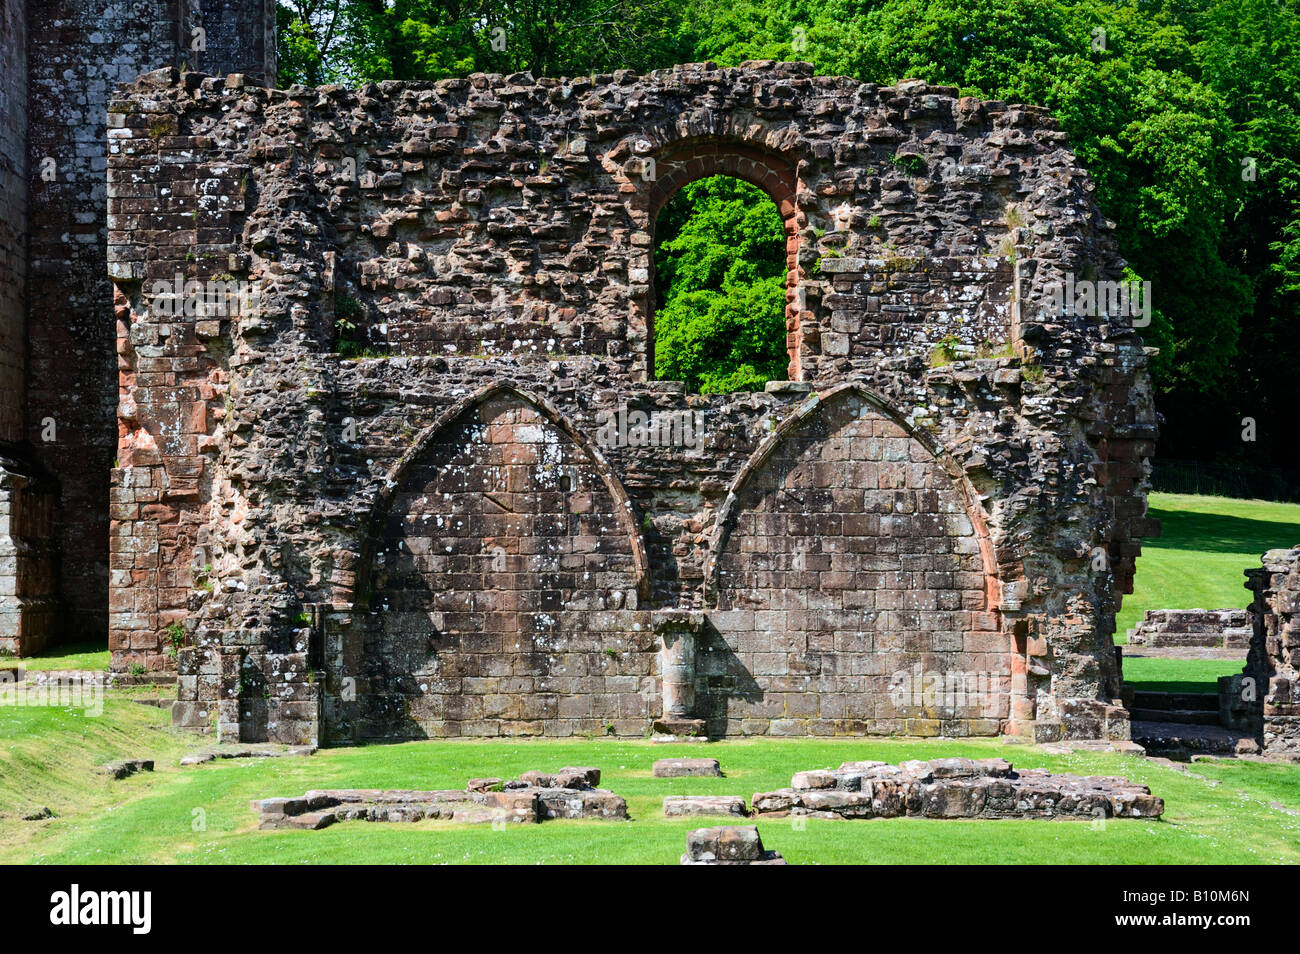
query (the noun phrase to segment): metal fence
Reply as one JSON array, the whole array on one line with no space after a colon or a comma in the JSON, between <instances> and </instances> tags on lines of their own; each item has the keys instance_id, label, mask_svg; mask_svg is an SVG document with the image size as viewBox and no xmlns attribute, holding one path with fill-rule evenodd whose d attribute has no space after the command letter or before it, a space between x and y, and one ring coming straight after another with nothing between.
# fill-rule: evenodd
<instances>
[{"instance_id":1,"label":"metal fence","mask_svg":"<svg viewBox=\"0 0 1300 954\"><path fill-rule=\"evenodd\" d=\"M1171 493L1194 494L1291 502L1300 502L1300 474L1247 464L1164 459L1158 457L1153 461L1152 490Z\"/></svg>"}]
</instances>

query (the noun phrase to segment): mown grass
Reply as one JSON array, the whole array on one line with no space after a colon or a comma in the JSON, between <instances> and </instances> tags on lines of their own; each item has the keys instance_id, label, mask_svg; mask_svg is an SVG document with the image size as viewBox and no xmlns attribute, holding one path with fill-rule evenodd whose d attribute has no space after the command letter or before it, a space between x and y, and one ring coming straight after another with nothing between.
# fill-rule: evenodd
<instances>
[{"instance_id":1,"label":"mown grass","mask_svg":"<svg viewBox=\"0 0 1300 954\"><path fill-rule=\"evenodd\" d=\"M1126 655L1123 662L1124 682L1137 690L1158 691L1216 693L1218 676L1242 672L1243 659L1185 659L1154 657L1135 657Z\"/></svg>"},{"instance_id":2,"label":"mown grass","mask_svg":"<svg viewBox=\"0 0 1300 954\"><path fill-rule=\"evenodd\" d=\"M1233 608L1246 607L1248 600L1243 570L1260 565L1260 557L1266 550L1300 545L1300 504L1156 493L1149 497L1149 513L1162 522L1162 536L1143 540L1143 551L1137 562L1134 593L1125 597L1117 620L1116 637L1122 643L1127 630L1134 627L1148 609Z\"/></svg>"},{"instance_id":3,"label":"mown grass","mask_svg":"<svg viewBox=\"0 0 1300 954\"><path fill-rule=\"evenodd\" d=\"M101 719L17 709L0 712L0 862L89 863L605 863L676 864L688 831L708 820L667 820L660 813L664 794L744 794L787 786L792 772L866 757L890 760L958 755L1007 757L1017 765L1089 774L1120 774L1145 782L1167 801L1164 821L982 822L905 819L852 822L808 820L802 830L786 818L758 821L766 843L797 863L1300 863L1300 819L1270 804L1296 805L1300 767L1248 764L1192 766L1204 778L1129 756L1095 753L1052 756L1032 747L987 740L742 740L704 745L658 745L641 740L505 740L422 742L325 750L312 757L229 761L182 769L177 756L194 742L165 728L165 712L111 699ZM248 801L258 797L297 794L314 787L461 788L469 777L586 764L602 768L605 786L628 798L631 822L553 822L504 829L430 822L413 825L346 823L318 832L258 831ZM719 779L654 779L652 761L671 755L709 755L720 759L727 777ZM93 774L93 766L111 757L152 754L158 758L157 772L114 782ZM37 822L20 822L11 805L47 802L58 817Z\"/></svg>"},{"instance_id":4,"label":"mown grass","mask_svg":"<svg viewBox=\"0 0 1300 954\"><path fill-rule=\"evenodd\" d=\"M0 666L21 666L34 671L65 670L85 670L104 671L110 664L110 652L103 643L87 642L54 645L39 655L29 657L15 658L11 657L0 661Z\"/></svg>"},{"instance_id":5,"label":"mown grass","mask_svg":"<svg viewBox=\"0 0 1300 954\"><path fill-rule=\"evenodd\" d=\"M39 837L44 823L22 822L21 818L47 807L58 819L81 817L108 810L123 797L122 785L97 772L97 767L118 758L139 753L173 761L196 743L167 727L168 715L164 710L143 706L117 698L103 699L103 715L95 716L73 707L0 705L0 843L7 849L19 849L34 837ZM25 699L26 689L14 694Z\"/></svg>"}]
</instances>

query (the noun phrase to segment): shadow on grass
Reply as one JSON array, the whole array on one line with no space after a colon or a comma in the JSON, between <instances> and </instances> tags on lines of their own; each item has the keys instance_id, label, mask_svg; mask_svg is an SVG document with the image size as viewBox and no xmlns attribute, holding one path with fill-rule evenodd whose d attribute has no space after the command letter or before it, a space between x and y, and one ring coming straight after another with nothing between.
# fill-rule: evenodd
<instances>
[{"instance_id":1,"label":"shadow on grass","mask_svg":"<svg viewBox=\"0 0 1300 954\"><path fill-rule=\"evenodd\" d=\"M1160 537L1143 540L1143 549L1178 549L1220 553L1242 553L1261 554L1270 549L1290 547L1300 544L1300 523L1264 520L1226 515L1162 509L1152 507L1149 514L1162 522L1162 532Z\"/></svg>"},{"instance_id":2,"label":"shadow on grass","mask_svg":"<svg viewBox=\"0 0 1300 954\"><path fill-rule=\"evenodd\" d=\"M1148 681L1126 680L1125 685L1137 691L1154 692L1172 692L1183 693L1216 694L1218 690L1216 682L1202 682L1155 680Z\"/></svg>"}]
</instances>

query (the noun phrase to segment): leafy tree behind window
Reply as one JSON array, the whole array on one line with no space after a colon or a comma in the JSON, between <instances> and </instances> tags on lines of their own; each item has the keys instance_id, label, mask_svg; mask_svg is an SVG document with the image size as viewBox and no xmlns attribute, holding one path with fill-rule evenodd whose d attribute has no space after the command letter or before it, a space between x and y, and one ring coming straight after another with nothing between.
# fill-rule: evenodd
<instances>
[{"instance_id":1,"label":"leafy tree behind window","mask_svg":"<svg viewBox=\"0 0 1300 954\"><path fill-rule=\"evenodd\" d=\"M761 389L768 380L785 378L787 367L785 308L786 249L783 224L775 204L760 188L734 178L716 175L684 186L661 211L656 228L655 272L658 306L654 321L656 378L685 381L689 390L710 393Z\"/></svg>"}]
</instances>

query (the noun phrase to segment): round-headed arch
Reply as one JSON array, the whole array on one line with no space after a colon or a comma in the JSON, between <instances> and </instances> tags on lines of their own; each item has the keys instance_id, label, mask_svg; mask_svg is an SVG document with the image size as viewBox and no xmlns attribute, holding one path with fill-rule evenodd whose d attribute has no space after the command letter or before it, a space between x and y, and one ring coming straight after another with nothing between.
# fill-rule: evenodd
<instances>
[{"instance_id":1,"label":"round-headed arch","mask_svg":"<svg viewBox=\"0 0 1300 954\"><path fill-rule=\"evenodd\" d=\"M630 202L633 219L649 236L648 249L654 248L654 232L660 211L680 189L692 182L719 174L739 179L761 188L774 202L782 219L786 244L786 349L789 356L788 379L801 380L800 364L802 311L798 292L800 231L806 221L798 207L798 160L791 154L751 139L725 135L694 135L659 144L640 137L630 143L631 158L624 163L624 173L635 188ZM644 293L634 302L644 322L647 345L648 374L654 368L654 267L652 254L648 263L649 280Z\"/></svg>"},{"instance_id":2,"label":"round-headed arch","mask_svg":"<svg viewBox=\"0 0 1300 954\"><path fill-rule=\"evenodd\" d=\"M427 448L468 411L495 397L510 396L530 407L574 443L589 461L614 502L616 519L629 542L639 596L644 599L650 594L650 580L648 559L632 502L622 483L598 448L551 403L509 381L497 380L475 391L441 412L433 422L418 433L410 446L390 469L371 509L362 543L356 589L356 606L361 610L369 607L372 574L375 555L382 546L382 529L407 472L422 456Z\"/></svg>"}]
</instances>

